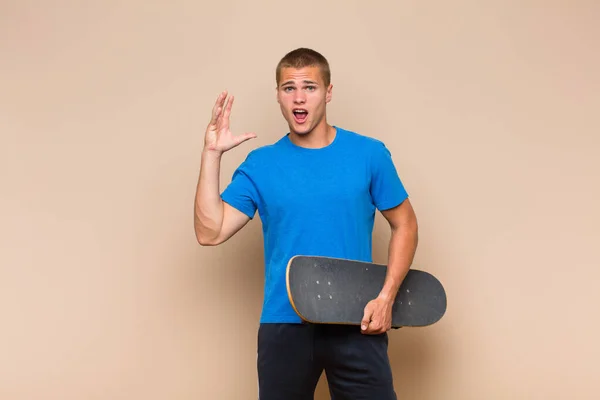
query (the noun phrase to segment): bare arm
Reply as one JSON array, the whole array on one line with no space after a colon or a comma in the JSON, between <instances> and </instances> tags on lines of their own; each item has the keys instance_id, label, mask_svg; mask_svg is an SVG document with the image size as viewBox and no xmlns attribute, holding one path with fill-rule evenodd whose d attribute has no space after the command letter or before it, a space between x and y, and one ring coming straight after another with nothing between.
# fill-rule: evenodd
<instances>
[{"instance_id":1,"label":"bare arm","mask_svg":"<svg viewBox=\"0 0 600 400\"><path fill-rule=\"evenodd\" d=\"M413 208L408 198L400 206L381 212L389 223L391 230L391 237L389 245L388 258L388 266L387 273L383 288L379 296L381 298L393 302L396 296L400 286L406 275L413 261L418 243L418 231L417 220Z\"/></svg>"},{"instance_id":2,"label":"bare arm","mask_svg":"<svg viewBox=\"0 0 600 400\"><path fill-rule=\"evenodd\" d=\"M248 133L238 136L233 136L229 129L229 118L233 102L233 96L226 102L227 92L223 92L219 96L213 108L212 117L205 134L204 149L202 154L199 178L196 192L194 208L194 225L197 241L202 245L217 245L227 240L248 223L250 218L221 200L219 183L221 158L224 153L232 148L249 139L256 137L254 133Z\"/></svg>"},{"instance_id":3,"label":"bare arm","mask_svg":"<svg viewBox=\"0 0 600 400\"><path fill-rule=\"evenodd\" d=\"M393 304L398 291L413 261L418 242L418 229L416 216L410 202L407 198L402 204L394 208L381 212L391 227L391 237L389 245L387 272L383 287L377 298L369 302L365 308L361 329L368 334L379 334L391 329L391 317Z\"/></svg>"}]
</instances>

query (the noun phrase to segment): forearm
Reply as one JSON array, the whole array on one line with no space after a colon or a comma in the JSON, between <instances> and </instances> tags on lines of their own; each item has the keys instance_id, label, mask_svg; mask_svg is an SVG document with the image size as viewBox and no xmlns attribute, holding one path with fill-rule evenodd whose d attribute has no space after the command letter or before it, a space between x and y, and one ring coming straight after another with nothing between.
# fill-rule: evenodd
<instances>
[{"instance_id":1,"label":"forearm","mask_svg":"<svg viewBox=\"0 0 600 400\"><path fill-rule=\"evenodd\" d=\"M397 228L393 228L389 245L387 272L383 287L380 293L379 297L386 300L393 301L413 261L418 242L418 232L416 223L412 223Z\"/></svg>"},{"instance_id":2,"label":"forearm","mask_svg":"<svg viewBox=\"0 0 600 400\"><path fill-rule=\"evenodd\" d=\"M207 242L217 237L221 229L223 221L223 203L220 194L220 184L219 186L221 153L204 150L202 154L199 178L195 198L194 221L195 230L198 241L202 243Z\"/></svg>"}]
</instances>

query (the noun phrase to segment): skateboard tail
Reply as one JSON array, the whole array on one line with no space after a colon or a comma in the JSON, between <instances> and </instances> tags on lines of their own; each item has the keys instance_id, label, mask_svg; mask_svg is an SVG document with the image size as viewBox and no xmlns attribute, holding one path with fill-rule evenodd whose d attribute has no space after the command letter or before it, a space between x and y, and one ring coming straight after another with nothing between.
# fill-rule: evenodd
<instances>
[{"instance_id":1,"label":"skateboard tail","mask_svg":"<svg viewBox=\"0 0 600 400\"><path fill-rule=\"evenodd\" d=\"M290 274L292 265L294 260L298 257L303 257L301 256L295 256L290 259L286 268L286 285L288 297L290 303L293 309L298 316L304 321L310 323L317 323L317 321L313 321L309 320L308 316L303 315L300 309L296 306L295 301L295 297L292 292L292 283L290 280Z\"/></svg>"}]
</instances>

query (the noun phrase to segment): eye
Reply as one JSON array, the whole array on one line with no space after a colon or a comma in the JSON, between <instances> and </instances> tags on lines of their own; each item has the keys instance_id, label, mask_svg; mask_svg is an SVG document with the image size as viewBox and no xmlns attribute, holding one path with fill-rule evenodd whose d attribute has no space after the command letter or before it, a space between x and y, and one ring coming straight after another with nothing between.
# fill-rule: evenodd
<instances>
[{"instance_id":1,"label":"eye","mask_svg":"<svg viewBox=\"0 0 600 400\"><path fill-rule=\"evenodd\" d=\"M314 86L307 86L307 89L311 91L315 90L317 88Z\"/></svg>"},{"instance_id":2,"label":"eye","mask_svg":"<svg viewBox=\"0 0 600 400\"><path fill-rule=\"evenodd\" d=\"M293 87L285 87L284 90L285 92L289 92L294 89L293 88Z\"/></svg>"}]
</instances>

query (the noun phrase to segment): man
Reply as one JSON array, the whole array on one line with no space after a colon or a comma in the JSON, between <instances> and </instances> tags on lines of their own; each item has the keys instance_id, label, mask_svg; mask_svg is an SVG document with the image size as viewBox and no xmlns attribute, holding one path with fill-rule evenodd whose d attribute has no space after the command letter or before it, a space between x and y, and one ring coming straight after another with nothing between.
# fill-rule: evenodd
<instances>
[{"instance_id":1,"label":"man","mask_svg":"<svg viewBox=\"0 0 600 400\"><path fill-rule=\"evenodd\" d=\"M383 142L328 124L325 106L331 101L332 91L329 64L322 55L311 49L301 48L290 52L279 63L276 70L276 92L281 111L290 131L274 143L251 151L233 175L231 183L220 194L219 183L219 165L225 152L256 136L253 132L234 136L229 129L229 119L234 99L223 92L217 99L206 131L195 204L195 232L199 243L208 246L218 245L229 239L259 213L263 226L265 259L265 292L258 336L258 358L259 392L261 400L311 400L320 375L325 370L333 399L371 399L384 400L396 398L387 351L387 332L391 327L391 308L396 293L412 262L417 244L417 223L410 201ZM376 209L381 212L391 227L388 273L382 292L365 307L362 327L304 324L289 304L285 283L285 269L290 258L297 254L326 256L371 261L373 223Z\"/></svg>"}]
</instances>

